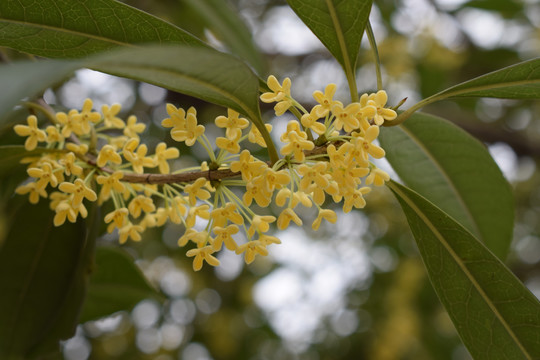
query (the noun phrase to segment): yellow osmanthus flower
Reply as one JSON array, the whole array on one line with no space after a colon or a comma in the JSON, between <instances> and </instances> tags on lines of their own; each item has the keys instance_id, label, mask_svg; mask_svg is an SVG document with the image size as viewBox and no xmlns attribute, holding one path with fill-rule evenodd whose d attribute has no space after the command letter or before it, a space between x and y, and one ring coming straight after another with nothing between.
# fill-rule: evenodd
<instances>
[{"instance_id":1,"label":"yellow osmanthus flower","mask_svg":"<svg viewBox=\"0 0 540 360\"><path fill-rule=\"evenodd\" d=\"M262 175L261 175L266 187L266 190L271 193L276 189L280 189L291 181L291 178L287 171L285 170L276 171L270 168L266 168Z\"/></svg>"},{"instance_id":2,"label":"yellow osmanthus flower","mask_svg":"<svg viewBox=\"0 0 540 360\"><path fill-rule=\"evenodd\" d=\"M235 251L238 246L232 236L240 231L237 225L229 225L225 228L217 226L213 228L214 233L216 236L214 240L212 245L214 250L217 251L221 250L223 243L228 250Z\"/></svg>"},{"instance_id":3,"label":"yellow osmanthus flower","mask_svg":"<svg viewBox=\"0 0 540 360\"><path fill-rule=\"evenodd\" d=\"M73 152L69 152L69 153L65 155L58 161L64 168L64 173L69 176L72 175L81 175L84 169L75 163L76 157L74 153Z\"/></svg>"},{"instance_id":4,"label":"yellow osmanthus flower","mask_svg":"<svg viewBox=\"0 0 540 360\"><path fill-rule=\"evenodd\" d=\"M264 93L260 96L261 101L268 103L277 102L274 108L276 116L280 116L292 106L291 93L290 95L291 81L289 78L285 78L281 86L275 76L270 75L267 80L267 84L272 92L268 92Z\"/></svg>"},{"instance_id":5,"label":"yellow osmanthus flower","mask_svg":"<svg viewBox=\"0 0 540 360\"><path fill-rule=\"evenodd\" d=\"M280 214L277 220L277 225L278 229L282 230L288 227L291 220L292 221L297 225L300 226L302 225L302 221L294 211L292 208L285 208Z\"/></svg>"},{"instance_id":6,"label":"yellow osmanthus flower","mask_svg":"<svg viewBox=\"0 0 540 360\"><path fill-rule=\"evenodd\" d=\"M263 137L259 129L257 128L255 124L252 124L252 125L248 134L248 140L252 143L258 144L260 146L264 148L268 147L267 146ZM273 128L271 124L265 124L265 127L269 134L271 132Z\"/></svg>"},{"instance_id":7,"label":"yellow osmanthus flower","mask_svg":"<svg viewBox=\"0 0 540 360\"><path fill-rule=\"evenodd\" d=\"M314 230L318 230L320 226L323 219L333 224L337 222L337 215L333 210L327 209L320 209L317 217L312 224L312 229Z\"/></svg>"},{"instance_id":8,"label":"yellow osmanthus flower","mask_svg":"<svg viewBox=\"0 0 540 360\"><path fill-rule=\"evenodd\" d=\"M389 121L393 120L397 117L397 113L393 109L384 108L388 99L387 93L383 90L379 90L377 93L368 95L364 94L361 99L361 101L366 101L367 98L367 104L375 106L377 111L373 118L375 124L379 126L383 124L385 120Z\"/></svg>"},{"instance_id":9,"label":"yellow osmanthus flower","mask_svg":"<svg viewBox=\"0 0 540 360\"><path fill-rule=\"evenodd\" d=\"M353 207L356 208L362 208L367 204L363 196L371 191L371 188L367 187L363 187L352 191L344 195L344 199L343 210L346 214L351 211Z\"/></svg>"},{"instance_id":10,"label":"yellow osmanthus flower","mask_svg":"<svg viewBox=\"0 0 540 360\"><path fill-rule=\"evenodd\" d=\"M249 237L254 237L252 236L256 233L254 232L264 233L268 232L270 228L269 224L275 222L276 220L277 219L273 216L267 215L264 216L256 215L252 217L251 225L247 232Z\"/></svg>"},{"instance_id":11,"label":"yellow osmanthus flower","mask_svg":"<svg viewBox=\"0 0 540 360\"><path fill-rule=\"evenodd\" d=\"M378 168L376 168L371 170L370 174L366 177L365 184L368 185L374 184L376 186L382 186L386 183L385 182L390 180L390 178L389 174L382 170Z\"/></svg>"},{"instance_id":12,"label":"yellow osmanthus flower","mask_svg":"<svg viewBox=\"0 0 540 360\"><path fill-rule=\"evenodd\" d=\"M124 147L123 154L125 159L131 163L133 170L137 173L142 174L144 171L144 167L148 168L152 168L156 166L154 159L151 157L147 157L146 155L148 151L146 144L139 145L139 139L134 138L129 140Z\"/></svg>"},{"instance_id":13,"label":"yellow osmanthus flower","mask_svg":"<svg viewBox=\"0 0 540 360\"><path fill-rule=\"evenodd\" d=\"M238 213L236 204L229 202L224 205L224 206L219 208L215 208L210 212L210 216L213 221L214 227L225 227L229 220L235 224L240 225L244 223L244 218Z\"/></svg>"},{"instance_id":14,"label":"yellow osmanthus flower","mask_svg":"<svg viewBox=\"0 0 540 360\"><path fill-rule=\"evenodd\" d=\"M136 225L128 221L126 225L119 229L119 242L120 244L124 244L130 238L134 241L139 242L142 238L140 234L140 233L144 231L143 227L139 225Z\"/></svg>"},{"instance_id":15,"label":"yellow osmanthus flower","mask_svg":"<svg viewBox=\"0 0 540 360\"><path fill-rule=\"evenodd\" d=\"M174 127L171 131L171 137L176 141L180 142L184 142L188 146L192 146L196 142L197 138L204 134L205 128L204 126L197 123L197 119L195 115L188 113L185 123L185 128L180 128Z\"/></svg>"},{"instance_id":16,"label":"yellow osmanthus flower","mask_svg":"<svg viewBox=\"0 0 540 360\"><path fill-rule=\"evenodd\" d=\"M138 122L136 116L132 115L128 117L127 122L123 130L124 135L128 137L129 138L139 138L139 133L143 133L146 128L146 125L142 123Z\"/></svg>"},{"instance_id":17,"label":"yellow osmanthus flower","mask_svg":"<svg viewBox=\"0 0 540 360\"><path fill-rule=\"evenodd\" d=\"M323 124L317 121L320 117L318 116L312 111L312 112L308 114L304 114L301 118L301 123L304 127L312 130L319 135L325 134L326 130L326 126Z\"/></svg>"},{"instance_id":18,"label":"yellow osmanthus flower","mask_svg":"<svg viewBox=\"0 0 540 360\"><path fill-rule=\"evenodd\" d=\"M241 172L243 181L248 181L261 174L268 167L265 163L257 159L250 154L249 150L244 150L240 153L239 160L232 162L230 166L231 170L235 172Z\"/></svg>"},{"instance_id":19,"label":"yellow osmanthus flower","mask_svg":"<svg viewBox=\"0 0 540 360\"><path fill-rule=\"evenodd\" d=\"M294 158L299 162L303 162L305 158L304 151L313 149L315 145L312 141L307 140L307 134L303 131L300 130L299 122L292 120L287 124L287 131L283 134L280 139L286 144L280 151L282 155L288 155L293 154Z\"/></svg>"},{"instance_id":20,"label":"yellow osmanthus flower","mask_svg":"<svg viewBox=\"0 0 540 360\"><path fill-rule=\"evenodd\" d=\"M85 133L82 124L80 116L76 110L68 111L68 114L61 112L56 113L56 120L62 125L62 129L61 134L66 138L70 136L73 132L77 135L82 135Z\"/></svg>"},{"instance_id":21,"label":"yellow osmanthus flower","mask_svg":"<svg viewBox=\"0 0 540 360\"><path fill-rule=\"evenodd\" d=\"M53 172L52 166L48 163L44 163L41 168L29 168L27 171L28 175L38 179L36 182L35 189L39 191L46 188L49 183L52 187L56 187L58 184L57 178Z\"/></svg>"},{"instance_id":22,"label":"yellow osmanthus flower","mask_svg":"<svg viewBox=\"0 0 540 360\"><path fill-rule=\"evenodd\" d=\"M114 164L120 165L122 162L121 156L117 153L116 149L112 145L106 144L108 145L105 145L101 148L97 158L96 164L100 167L102 167L106 166L107 162L110 162Z\"/></svg>"},{"instance_id":23,"label":"yellow osmanthus flower","mask_svg":"<svg viewBox=\"0 0 540 360\"><path fill-rule=\"evenodd\" d=\"M155 211L155 206L153 202L152 198L142 195L138 195L132 199L128 206L128 209L131 215L135 218L139 217L142 211L149 213Z\"/></svg>"},{"instance_id":24,"label":"yellow osmanthus flower","mask_svg":"<svg viewBox=\"0 0 540 360\"><path fill-rule=\"evenodd\" d=\"M63 142L65 139L63 135L62 135L57 127L52 125L49 125L45 130L47 134L47 138L46 141L48 144L59 143Z\"/></svg>"},{"instance_id":25,"label":"yellow osmanthus flower","mask_svg":"<svg viewBox=\"0 0 540 360\"><path fill-rule=\"evenodd\" d=\"M203 247L189 250L186 254L189 257L194 257L193 264L193 268L195 272L201 269L204 261L213 266L219 266L220 263L218 259L212 255L215 251L212 246L213 245L209 245Z\"/></svg>"},{"instance_id":26,"label":"yellow osmanthus flower","mask_svg":"<svg viewBox=\"0 0 540 360\"><path fill-rule=\"evenodd\" d=\"M218 148L225 150L228 152L232 154L236 154L241 151L240 150L240 146L238 142L240 139L241 133L237 133L237 137L232 139L228 137L218 137L216 140L216 144Z\"/></svg>"},{"instance_id":27,"label":"yellow osmanthus flower","mask_svg":"<svg viewBox=\"0 0 540 360\"><path fill-rule=\"evenodd\" d=\"M267 190L267 186L264 177L259 176L246 183L246 190L242 198L244 202L249 207L254 199L257 204L262 207L268 206L271 201L272 192Z\"/></svg>"},{"instance_id":28,"label":"yellow osmanthus flower","mask_svg":"<svg viewBox=\"0 0 540 360\"><path fill-rule=\"evenodd\" d=\"M240 254L244 253L246 263L249 264L253 262L257 254L264 256L268 255L268 251L266 248L267 244L259 240L252 240L239 246L236 250L236 254Z\"/></svg>"},{"instance_id":29,"label":"yellow osmanthus flower","mask_svg":"<svg viewBox=\"0 0 540 360\"><path fill-rule=\"evenodd\" d=\"M34 150L37 146L38 142L42 142L46 141L47 137L45 131L38 128L37 123L37 116L31 115L27 117L27 125L15 125L14 130L19 136L26 136L27 138L25 142L25 149L29 151Z\"/></svg>"},{"instance_id":30,"label":"yellow osmanthus flower","mask_svg":"<svg viewBox=\"0 0 540 360\"><path fill-rule=\"evenodd\" d=\"M20 186L16 188L15 192L21 195L28 194L30 203L35 204L39 202L39 197L47 198L47 193L44 188L37 188L35 182L31 182Z\"/></svg>"},{"instance_id":31,"label":"yellow osmanthus flower","mask_svg":"<svg viewBox=\"0 0 540 360\"><path fill-rule=\"evenodd\" d=\"M107 232L110 233L116 228L119 229L123 227L128 222L128 218L129 212L127 208L119 208L107 214L104 219L105 223L109 224L107 228Z\"/></svg>"},{"instance_id":32,"label":"yellow osmanthus flower","mask_svg":"<svg viewBox=\"0 0 540 360\"><path fill-rule=\"evenodd\" d=\"M81 178L77 178L74 183L64 182L59 185L59 190L69 194L73 194L72 203L72 207L77 209L82 202L84 198L88 199L90 201L97 201L97 195L93 190L86 186L85 182Z\"/></svg>"},{"instance_id":33,"label":"yellow osmanthus flower","mask_svg":"<svg viewBox=\"0 0 540 360\"><path fill-rule=\"evenodd\" d=\"M120 182L123 176L123 172L117 171L112 174L106 176L100 175L96 178L97 183L101 185L101 188L99 198L99 204L103 203L103 201L110 199L111 189L121 194L125 190L125 186Z\"/></svg>"},{"instance_id":34,"label":"yellow osmanthus flower","mask_svg":"<svg viewBox=\"0 0 540 360\"><path fill-rule=\"evenodd\" d=\"M180 155L180 151L176 148L167 148L166 143L162 142L156 146L154 160L158 167L159 167L160 173L164 174L168 174L170 171L168 160L177 159Z\"/></svg>"},{"instance_id":35,"label":"yellow osmanthus flower","mask_svg":"<svg viewBox=\"0 0 540 360\"><path fill-rule=\"evenodd\" d=\"M218 127L226 129L226 137L232 140L241 138L242 130L248 127L249 123L247 119L239 117L239 113L231 109L228 109L227 112L228 113L227 117L223 116L219 116L215 119L215 123Z\"/></svg>"},{"instance_id":36,"label":"yellow osmanthus flower","mask_svg":"<svg viewBox=\"0 0 540 360\"><path fill-rule=\"evenodd\" d=\"M347 132L350 132L360 127L360 123L356 116L361 109L360 103L352 103L343 108L342 104L334 104L332 107L332 113L335 117L334 126L339 130L343 129Z\"/></svg>"},{"instance_id":37,"label":"yellow osmanthus flower","mask_svg":"<svg viewBox=\"0 0 540 360\"><path fill-rule=\"evenodd\" d=\"M339 101L333 100L333 96L334 96L337 89L336 84L331 83L326 86L324 94L318 90L313 93L313 98L320 104L315 106L312 110L312 114L315 114L317 118L325 117L332 109L334 105L343 105Z\"/></svg>"},{"instance_id":38,"label":"yellow osmanthus flower","mask_svg":"<svg viewBox=\"0 0 540 360\"><path fill-rule=\"evenodd\" d=\"M100 121L102 116L99 112L94 112L92 111L93 107L93 103L91 99L87 98L84 102L80 113L81 121L84 123L88 124L92 123L96 123Z\"/></svg>"},{"instance_id":39,"label":"yellow osmanthus flower","mask_svg":"<svg viewBox=\"0 0 540 360\"><path fill-rule=\"evenodd\" d=\"M206 200L210 198L211 194L206 190L201 188L206 185L207 181L205 178L198 178L194 183L185 186L184 190L189 196L189 203L191 206L195 206L198 199L202 200Z\"/></svg>"},{"instance_id":40,"label":"yellow osmanthus flower","mask_svg":"<svg viewBox=\"0 0 540 360\"><path fill-rule=\"evenodd\" d=\"M112 128L122 129L126 126L123 120L116 116L121 110L121 104L114 104L110 107L107 105L103 105L101 109L103 116L105 127Z\"/></svg>"},{"instance_id":41,"label":"yellow osmanthus flower","mask_svg":"<svg viewBox=\"0 0 540 360\"><path fill-rule=\"evenodd\" d=\"M198 217L207 220L210 218L209 205L204 204L204 205L197 206L193 206L188 210L188 214L185 220L185 224L187 228L191 228L191 227L195 226L197 216Z\"/></svg>"},{"instance_id":42,"label":"yellow osmanthus flower","mask_svg":"<svg viewBox=\"0 0 540 360\"><path fill-rule=\"evenodd\" d=\"M357 135L353 141L353 145L360 147L364 150L362 154L363 159L366 163L369 159L369 155L376 159L384 158L386 152L380 147L372 143L378 137L379 133L379 127L374 125L368 128L365 132L365 135L362 137Z\"/></svg>"}]
</instances>

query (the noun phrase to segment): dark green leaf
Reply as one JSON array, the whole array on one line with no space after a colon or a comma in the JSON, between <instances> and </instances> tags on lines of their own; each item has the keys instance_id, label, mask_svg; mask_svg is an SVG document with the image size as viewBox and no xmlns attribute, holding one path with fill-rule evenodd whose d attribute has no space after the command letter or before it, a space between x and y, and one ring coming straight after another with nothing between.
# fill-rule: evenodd
<instances>
[{"instance_id":1,"label":"dark green leaf","mask_svg":"<svg viewBox=\"0 0 540 360\"><path fill-rule=\"evenodd\" d=\"M27 151L24 146L9 145L5 146L0 146L0 159L3 159L0 163L0 176L2 176L6 173L12 170L20 165L20 160L26 157L39 156L46 152L58 152L58 150L49 149L41 148L37 148L31 151Z\"/></svg>"},{"instance_id":2,"label":"dark green leaf","mask_svg":"<svg viewBox=\"0 0 540 360\"><path fill-rule=\"evenodd\" d=\"M425 99L416 104L399 115L397 121L401 123L407 119L417 110L427 105L444 99L460 97L486 97L516 99L536 99L540 98L540 58L538 58L510 66L481 76L449 88Z\"/></svg>"},{"instance_id":3,"label":"dark green leaf","mask_svg":"<svg viewBox=\"0 0 540 360\"><path fill-rule=\"evenodd\" d=\"M364 30L367 24L373 0L287 0L290 6L302 20L321 41L342 66L348 79L354 78L357 59Z\"/></svg>"},{"instance_id":4,"label":"dark green leaf","mask_svg":"<svg viewBox=\"0 0 540 360\"><path fill-rule=\"evenodd\" d=\"M140 301L149 298L163 298L148 283L140 270L135 264L133 259L125 252L120 249L111 247L98 247L96 253L95 263L93 272L90 277L90 281L87 295L80 321L85 322L91 320L95 320L122 310L129 311Z\"/></svg>"},{"instance_id":5,"label":"dark green leaf","mask_svg":"<svg viewBox=\"0 0 540 360\"><path fill-rule=\"evenodd\" d=\"M151 15L114 0L12 0L0 2L0 46L5 46L36 55L54 58L71 58L82 57L114 47L153 42L158 43L173 43L202 46L202 42L187 32Z\"/></svg>"},{"instance_id":6,"label":"dark green leaf","mask_svg":"<svg viewBox=\"0 0 540 360\"><path fill-rule=\"evenodd\" d=\"M426 114L417 113L400 126L383 128L380 135L381 146L385 149L387 159L404 183L438 206L471 232L502 260L506 257L512 237L514 211L512 190L484 145L464 131L444 119Z\"/></svg>"},{"instance_id":7,"label":"dark green leaf","mask_svg":"<svg viewBox=\"0 0 540 360\"><path fill-rule=\"evenodd\" d=\"M425 264L431 281L440 299L450 316L458 332L474 359L480 360L515 359L540 359L540 302L511 272L508 268L471 234L449 216L427 200L411 190L394 182L387 184L398 199L405 213Z\"/></svg>"},{"instance_id":8,"label":"dark green leaf","mask_svg":"<svg viewBox=\"0 0 540 360\"><path fill-rule=\"evenodd\" d=\"M251 33L236 9L233 9L226 1L220 0L181 0L194 10L205 27L209 28L217 39L223 42L232 53L247 61L260 74L264 74L266 66L260 53L253 41Z\"/></svg>"},{"instance_id":9,"label":"dark green leaf","mask_svg":"<svg viewBox=\"0 0 540 360\"><path fill-rule=\"evenodd\" d=\"M81 219L74 224L68 223L60 227L53 227L53 213L49 209L47 203L42 201L37 206L25 202L19 209L11 209L10 228L0 250L0 318L0 358L27 358L54 353L59 350L59 341L73 336L86 290L87 275L89 271L88 261L93 250L94 237L89 235L86 229L86 222Z\"/></svg>"}]
</instances>

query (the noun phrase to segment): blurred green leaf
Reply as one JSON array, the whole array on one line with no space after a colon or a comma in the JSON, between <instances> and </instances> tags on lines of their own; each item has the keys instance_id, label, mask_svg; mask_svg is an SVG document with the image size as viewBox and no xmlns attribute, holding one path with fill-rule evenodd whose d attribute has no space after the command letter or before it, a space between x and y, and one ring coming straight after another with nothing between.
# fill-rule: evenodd
<instances>
[{"instance_id":1,"label":"blurred green leaf","mask_svg":"<svg viewBox=\"0 0 540 360\"><path fill-rule=\"evenodd\" d=\"M342 66L348 79L354 80L357 60L361 42L371 9L373 0L287 0L290 6L300 18L320 40ZM352 84L349 80L349 86L351 86L351 92L356 92L356 84Z\"/></svg>"},{"instance_id":2,"label":"blurred green leaf","mask_svg":"<svg viewBox=\"0 0 540 360\"><path fill-rule=\"evenodd\" d=\"M199 21L203 23L205 27L209 28L217 39L223 42L231 52L233 54L245 60L260 74L264 74L266 66L260 52L257 48L253 41L251 33L236 9L233 9L226 1L220 0L183 0L181 1L190 6L198 15Z\"/></svg>"},{"instance_id":3,"label":"blurred green leaf","mask_svg":"<svg viewBox=\"0 0 540 360\"><path fill-rule=\"evenodd\" d=\"M425 197L451 216L479 239L495 254L501 259L505 259L512 237L514 214L514 203L511 188L484 145L461 129L444 119L423 113L416 113L402 125L381 129L380 139L381 145L385 150L387 159L405 184Z\"/></svg>"},{"instance_id":4,"label":"blurred green leaf","mask_svg":"<svg viewBox=\"0 0 540 360\"><path fill-rule=\"evenodd\" d=\"M427 98L414 105L399 115L393 123L400 123L406 120L417 110L427 105L444 99L462 97L487 97L513 99L536 99L540 98L540 58L535 59L523 62L483 75L473 79L451 87Z\"/></svg>"},{"instance_id":5,"label":"blurred green leaf","mask_svg":"<svg viewBox=\"0 0 540 360\"><path fill-rule=\"evenodd\" d=\"M204 45L201 41L185 31L149 14L114 0L14 0L0 2L0 45L36 55L54 58L78 58L119 46L132 46L139 43L175 43L196 46Z\"/></svg>"},{"instance_id":6,"label":"blurred green leaf","mask_svg":"<svg viewBox=\"0 0 540 360\"><path fill-rule=\"evenodd\" d=\"M93 250L94 236L86 230L86 221L79 219L75 224L67 223L60 227L53 227L53 212L49 211L48 203L44 201L35 206L26 202L18 209L11 208L10 228L0 250L0 359L25 359L57 353L59 349L59 341L73 336L86 290L87 274L89 270L88 261ZM89 211L92 218L93 211Z\"/></svg>"},{"instance_id":7,"label":"blurred green leaf","mask_svg":"<svg viewBox=\"0 0 540 360\"><path fill-rule=\"evenodd\" d=\"M37 148L31 151L27 151L24 146L10 145L0 146L0 157L2 160L0 163L0 177L11 171L20 165L20 160L26 157L39 156L46 152L58 152L58 149L53 149Z\"/></svg>"},{"instance_id":8,"label":"blurred green leaf","mask_svg":"<svg viewBox=\"0 0 540 360\"><path fill-rule=\"evenodd\" d=\"M117 248L101 246L96 249L95 262L94 269L91 275L86 300L84 304L80 321L85 322L91 320L95 320L112 314L119 311L130 311L136 304L142 300L150 298L156 298L162 300L164 299L154 288L149 285L141 271L134 263L134 259L121 249Z\"/></svg>"},{"instance_id":9,"label":"blurred green leaf","mask_svg":"<svg viewBox=\"0 0 540 360\"><path fill-rule=\"evenodd\" d=\"M407 188L394 182L389 182L388 185L399 201L404 211L418 246L433 286L451 318L458 332L474 359L540 359L540 304L537 298L514 276L511 271L471 234L440 209L418 194Z\"/></svg>"}]
</instances>

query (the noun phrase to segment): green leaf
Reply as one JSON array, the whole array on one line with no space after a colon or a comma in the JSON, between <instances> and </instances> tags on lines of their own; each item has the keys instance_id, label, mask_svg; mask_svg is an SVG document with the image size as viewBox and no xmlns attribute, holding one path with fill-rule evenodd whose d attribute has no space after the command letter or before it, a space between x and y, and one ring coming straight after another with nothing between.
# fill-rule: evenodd
<instances>
[{"instance_id":1,"label":"green leaf","mask_svg":"<svg viewBox=\"0 0 540 360\"><path fill-rule=\"evenodd\" d=\"M26 202L19 208L11 207L11 218L8 222L11 226L0 249L0 318L0 358L4 359L17 358L24 359L42 355L55 354L59 349L59 341L73 336L86 289L87 275L89 271L89 260L93 251L94 235L86 231L86 222L81 219L73 224L67 223L60 227L53 227L53 214L45 201L35 206Z\"/></svg>"},{"instance_id":2,"label":"green leaf","mask_svg":"<svg viewBox=\"0 0 540 360\"><path fill-rule=\"evenodd\" d=\"M394 123L400 123L409 118L411 114L422 107L440 100L451 98L466 97L487 97L513 99L536 99L540 98L540 58L535 59L523 62L489 73L449 88L425 99L416 104L399 115L398 119L394 120Z\"/></svg>"},{"instance_id":3,"label":"green leaf","mask_svg":"<svg viewBox=\"0 0 540 360\"><path fill-rule=\"evenodd\" d=\"M290 6L300 18L321 41L330 52L342 66L346 74L349 84L353 101L357 101L358 96L356 88L355 77L355 72L357 60L363 33L367 23L373 0L287 0Z\"/></svg>"},{"instance_id":4,"label":"green leaf","mask_svg":"<svg viewBox=\"0 0 540 360\"><path fill-rule=\"evenodd\" d=\"M12 145L8 145L4 146L0 146L0 159L3 159L0 163L0 176L2 176L6 173L11 171L20 165L20 160L26 157L39 156L46 152L58 152L58 150L54 149L37 148L31 151L27 151L24 146Z\"/></svg>"},{"instance_id":5,"label":"green leaf","mask_svg":"<svg viewBox=\"0 0 540 360\"><path fill-rule=\"evenodd\" d=\"M0 82L4 83L4 79L13 81L15 85L5 100L0 95L0 114L11 110L21 97L34 95L80 67L89 67L100 71L149 83L192 96L233 109L247 116L258 127L266 141L273 162L277 161L277 153L261 118L258 100L259 79L244 62L231 55L210 48L175 45L166 45L158 46L152 45L139 48L119 49L96 55L85 60L67 61L52 60L0 66ZM42 79L36 75L43 71L48 72Z\"/></svg>"},{"instance_id":6,"label":"green leaf","mask_svg":"<svg viewBox=\"0 0 540 360\"><path fill-rule=\"evenodd\" d=\"M204 45L201 41L185 31L151 15L117 1L111 0L15 0L0 2L0 45L36 55L53 58L78 58L119 46L131 46L143 43L175 43L196 46Z\"/></svg>"},{"instance_id":7,"label":"green leaf","mask_svg":"<svg viewBox=\"0 0 540 360\"><path fill-rule=\"evenodd\" d=\"M226 1L220 0L182 0L182 2L190 6L197 14L204 26L210 29L215 37L224 43L231 53L245 60L260 74L265 74L266 65L259 51L253 41L251 33L236 9L233 9Z\"/></svg>"},{"instance_id":8,"label":"green leaf","mask_svg":"<svg viewBox=\"0 0 540 360\"><path fill-rule=\"evenodd\" d=\"M404 211L418 246L432 284L453 322L458 332L474 359L480 360L515 359L540 359L540 304L537 298L514 276L510 270L469 232L440 209L418 194L407 188L394 182L389 182L388 185L398 199Z\"/></svg>"},{"instance_id":9,"label":"green leaf","mask_svg":"<svg viewBox=\"0 0 540 360\"><path fill-rule=\"evenodd\" d=\"M80 321L84 322L101 318L122 310L130 311L139 301L150 298L156 298L163 301L163 296L156 292L154 288L149 285L141 271L135 264L133 258L128 255L125 251L117 248L101 246L97 248L95 260L94 270L90 277L90 282Z\"/></svg>"},{"instance_id":10,"label":"green leaf","mask_svg":"<svg viewBox=\"0 0 540 360\"><path fill-rule=\"evenodd\" d=\"M381 129L380 140L381 145L385 150L387 159L405 184L425 197L451 216L479 239L502 260L506 257L512 237L514 212L513 195L510 187L484 145L464 131L446 120L427 114L417 113L400 126Z\"/></svg>"}]
</instances>

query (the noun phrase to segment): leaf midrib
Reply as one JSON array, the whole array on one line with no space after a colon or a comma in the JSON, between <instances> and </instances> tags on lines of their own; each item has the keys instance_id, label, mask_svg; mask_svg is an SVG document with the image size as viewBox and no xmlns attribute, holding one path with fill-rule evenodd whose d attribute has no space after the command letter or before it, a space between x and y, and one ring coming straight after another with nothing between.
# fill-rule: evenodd
<instances>
[{"instance_id":1,"label":"leaf midrib","mask_svg":"<svg viewBox=\"0 0 540 360\"><path fill-rule=\"evenodd\" d=\"M65 28L57 27L42 24L28 23L30 22L12 20L6 19L0 19L0 23L9 23L19 25L23 25L33 27L39 30L45 30L54 31L67 34L90 39L121 46L137 47L134 43L123 42L106 37L100 36L93 34L85 32L77 31Z\"/></svg>"},{"instance_id":2,"label":"leaf midrib","mask_svg":"<svg viewBox=\"0 0 540 360\"><path fill-rule=\"evenodd\" d=\"M499 312L495 305L487 295L471 273L465 264L448 243L445 239L443 235L439 232L437 228L406 194L400 189L392 183L389 183L389 187L394 191L398 193L401 197L412 209L420 218L432 232L454 260L459 267L488 306L491 309L495 316L503 326L509 335L514 341L520 350L526 357L528 359L532 360L527 351L513 332L510 326ZM468 232L465 228L464 230Z\"/></svg>"}]
</instances>

